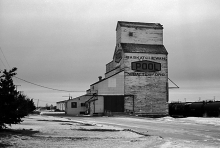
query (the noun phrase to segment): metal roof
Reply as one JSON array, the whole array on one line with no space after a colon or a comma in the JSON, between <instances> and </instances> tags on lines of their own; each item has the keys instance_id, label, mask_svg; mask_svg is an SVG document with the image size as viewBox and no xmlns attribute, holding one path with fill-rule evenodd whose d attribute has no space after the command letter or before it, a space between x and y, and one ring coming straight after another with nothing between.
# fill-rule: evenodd
<instances>
[{"instance_id":1,"label":"metal roof","mask_svg":"<svg viewBox=\"0 0 220 148\"><path fill-rule=\"evenodd\" d=\"M159 29L163 29L163 26L159 23L150 23L136 22L130 22L122 21L118 21L116 29L116 31L119 24L121 27L130 27L145 28L150 28Z\"/></svg>"},{"instance_id":2,"label":"metal roof","mask_svg":"<svg viewBox=\"0 0 220 148\"><path fill-rule=\"evenodd\" d=\"M141 44L125 43L121 43L121 46L123 50L123 52L128 53L144 53L159 54L168 54L168 53L165 47L163 46L165 45L157 45Z\"/></svg>"}]
</instances>

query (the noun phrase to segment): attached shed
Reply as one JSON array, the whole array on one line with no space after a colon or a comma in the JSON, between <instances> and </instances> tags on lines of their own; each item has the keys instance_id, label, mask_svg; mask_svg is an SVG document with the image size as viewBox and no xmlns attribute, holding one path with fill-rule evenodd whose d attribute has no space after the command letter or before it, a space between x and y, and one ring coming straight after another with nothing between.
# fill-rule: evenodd
<instances>
[{"instance_id":1,"label":"attached shed","mask_svg":"<svg viewBox=\"0 0 220 148\"><path fill-rule=\"evenodd\" d=\"M123 112L124 110L124 72L122 71L116 71L112 70L114 71L108 71L107 74L113 72L115 72L114 73L103 79L99 79L99 81L90 85L91 98L86 102L88 105L88 112L90 115L97 114L103 114L108 111L115 112Z\"/></svg>"},{"instance_id":2,"label":"attached shed","mask_svg":"<svg viewBox=\"0 0 220 148\"><path fill-rule=\"evenodd\" d=\"M62 101L56 102L57 109L59 109L61 111L65 111L66 107L66 101L68 100L66 100Z\"/></svg>"},{"instance_id":3,"label":"attached shed","mask_svg":"<svg viewBox=\"0 0 220 148\"><path fill-rule=\"evenodd\" d=\"M85 102L91 98L91 96L84 95L73 99L67 100L66 105L66 114L71 115L81 115L85 114L87 109L86 110Z\"/></svg>"}]
</instances>

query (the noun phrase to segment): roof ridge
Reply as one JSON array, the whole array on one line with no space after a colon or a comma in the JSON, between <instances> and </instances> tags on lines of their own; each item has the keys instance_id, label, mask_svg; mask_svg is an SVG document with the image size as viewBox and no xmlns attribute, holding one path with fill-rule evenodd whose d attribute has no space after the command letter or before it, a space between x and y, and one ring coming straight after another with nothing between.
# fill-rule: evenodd
<instances>
[{"instance_id":1,"label":"roof ridge","mask_svg":"<svg viewBox=\"0 0 220 148\"><path fill-rule=\"evenodd\" d=\"M118 26L118 25L126 27L134 27L149 28L156 28L163 29L163 25L162 25L159 23L151 23L137 22L130 22L122 21L118 21L116 28L116 31Z\"/></svg>"}]
</instances>

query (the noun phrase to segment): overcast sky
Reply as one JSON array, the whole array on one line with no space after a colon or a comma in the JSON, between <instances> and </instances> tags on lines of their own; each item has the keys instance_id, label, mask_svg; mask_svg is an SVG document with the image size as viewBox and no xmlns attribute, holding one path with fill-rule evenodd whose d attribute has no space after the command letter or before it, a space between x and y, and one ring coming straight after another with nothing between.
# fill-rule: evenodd
<instances>
[{"instance_id":1,"label":"overcast sky","mask_svg":"<svg viewBox=\"0 0 220 148\"><path fill-rule=\"evenodd\" d=\"M54 104L58 101L65 100L69 94L74 97L85 94L90 85L98 80L98 76L104 76L105 70L105 65L112 60L113 55L116 43L116 32L115 32L117 21L130 21L152 23L161 23L164 27L164 45L169 53L168 57L169 65L169 78L178 85L181 89L170 89L170 101L185 101L194 101L212 99L220 100L220 28L220 0L123 0L15 0L0 0L0 46L4 56L0 50L0 69L18 67L17 75L18 77L37 84L57 89L76 91L85 91L72 93L49 90L15 79L15 84L20 85L17 90L22 91L36 102L39 98L39 105Z\"/></svg>"}]
</instances>

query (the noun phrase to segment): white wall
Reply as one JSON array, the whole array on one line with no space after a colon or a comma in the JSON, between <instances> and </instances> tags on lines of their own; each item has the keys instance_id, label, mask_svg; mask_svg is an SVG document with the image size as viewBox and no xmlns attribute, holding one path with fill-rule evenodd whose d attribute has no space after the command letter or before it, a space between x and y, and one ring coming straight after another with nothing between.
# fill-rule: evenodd
<instances>
[{"instance_id":1,"label":"white wall","mask_svg":"<svg viewBox=\"0 0 220 148\"><path fill-rule=\"evenodd\" d=\"M98 83L94 84L90 89L94 91L97 91L98 89L98 95L123 95L124 93L124 71L123 71L119 73Z\"/></svg>"},{"instance_id":2,"label":"white wall","mask_svg":"<svg viewBox=\"0 0 220 148\"><path fill-rule=\"evenodd\" d=\"M104 113L104 97L103 96L99 96L94 99L97 99L98 97L98 100L91 102L90 103L90 115L93 115L93 113Z\"/></svg>"},{"instance_id":3,"label":"white wall","mask_svg":"<svg viewBox=\"0 0 220 148\"><path fill-rule=\"evenodd\" d=\"M117 33L118 37L117 38L117 42L120 43L128 43L145 44L150 44L159 45L163 45L163 31L162 29L144 28L140 28L120 27L120 30L118 27ZM134 34L131 36L129 36L129 32L131 32Z\"/></svg>"},{"instance_id":4,"label":"white wall","mask_svg":"<svg viewBox=\"0 0 220 148\"><path fill-rule=\"evenodd\" d=\"M86 111L86 107L84 105L82 108L81 103L84 103L93 96L81 96L76 98L75 98L67 101L66 114L69 115L78 115L81 113L79 112L84 112ZM77 108L72 108L71 106L71 102L77 102Z\"/></svg>"}]
</instances>

